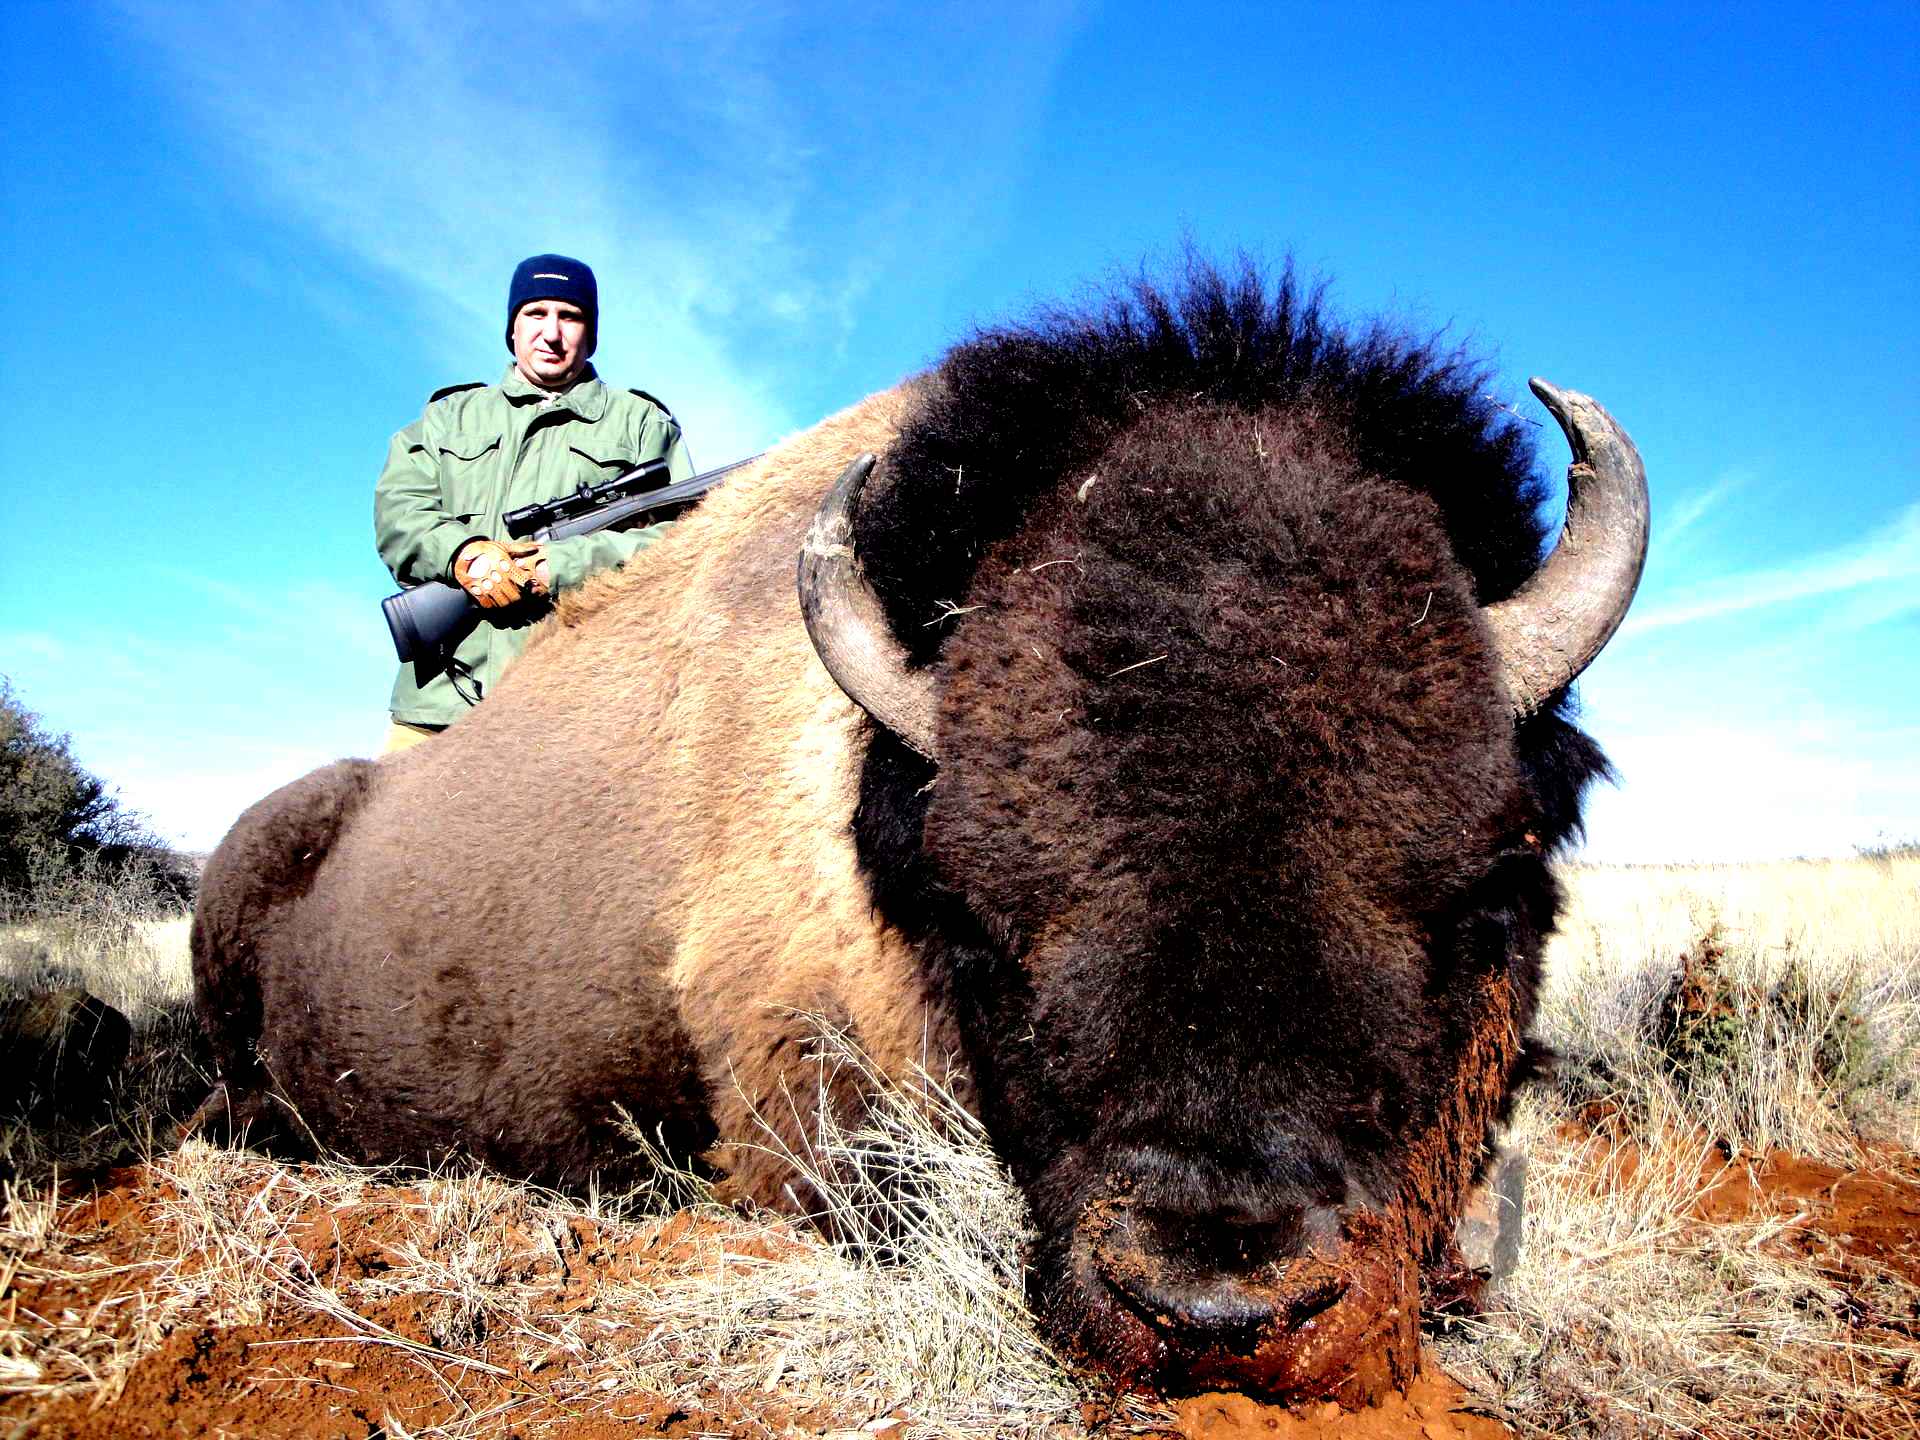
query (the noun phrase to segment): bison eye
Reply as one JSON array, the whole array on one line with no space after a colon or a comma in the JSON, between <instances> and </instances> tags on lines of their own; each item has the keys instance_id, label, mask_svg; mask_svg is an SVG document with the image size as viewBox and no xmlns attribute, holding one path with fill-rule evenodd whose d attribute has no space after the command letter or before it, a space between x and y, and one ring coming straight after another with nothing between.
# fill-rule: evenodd
<instances>
[{"instance_id":1,"label":"bison eye","mask_svg":"<svg viewBox=\"0 0 1920 1440\"><path fill-rule=\"evenodd\" d=\"M1493 967L1505 962L1514 916L1510 909L1479 910L1468 917L1458 931L1458 949L1463 960L1474 967Z\"/></svg>"},{"instance_id":2,"label":"bison eye","mask_svg":"<svg viewBox=\"0 0 1920 1440\"><path fill-rule=\"evenodd\" d=\"M1486 873L1463 894L1451 913L1449 925L1435 926L1437 936L1451 932L1456 963L1466 967L1481 968L1507 963L1512 947L1526 936L1542 934L1551 925L1558 891L1546 859L1537 851L1517 840L1514 846L1499 853Z\"/></svg>"}]
</instances>

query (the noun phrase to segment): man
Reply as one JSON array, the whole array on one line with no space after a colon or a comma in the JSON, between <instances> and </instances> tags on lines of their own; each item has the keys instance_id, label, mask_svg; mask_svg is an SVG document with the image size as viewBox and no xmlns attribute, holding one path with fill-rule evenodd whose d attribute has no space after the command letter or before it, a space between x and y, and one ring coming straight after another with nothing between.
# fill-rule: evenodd
<instances>
[{"instance_id":1,"label":"man","mask_svg":"<svg viewBox=\"0 0 1920 1440\"><path fill-rule=\"evenodd\" d=\"M394 435L375 496L375 532L380 555L402 586L441 578L459 584L482 607L480 623L459 645L450 663L404 664L393 687L388 751L407 748L444 728L481 699L525 643L528 627L544 614L546 597L624 561L658 537L665 525L535 544L506 538L501 519L507 511L560 496L660 457L668 459L671 482L690 477L694 470L674 417L651 395L606 387L589 362L596 346L599 315L596 280L589 266L568 257L544 253L519 264L509 286L506 340L514 361L499 385L460 384L434 393L420 420Z\"/></svg>"}]
</instances>

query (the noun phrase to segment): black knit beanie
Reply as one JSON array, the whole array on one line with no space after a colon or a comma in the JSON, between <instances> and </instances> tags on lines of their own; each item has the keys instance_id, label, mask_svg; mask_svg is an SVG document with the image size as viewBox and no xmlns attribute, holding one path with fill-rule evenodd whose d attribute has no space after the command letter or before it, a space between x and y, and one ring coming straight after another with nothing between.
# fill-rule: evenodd
<instances>
[{"instance_id":1,"label":"black knit beanie","mask_svg":"<svg viewBox=\"0 0 1920 1440\"><path fill-rule=\"evenodd\" d=\"M527 258L516 267L509 289L506 335L507 349L513 353L513 322L520 308L531 301L539 299L557 299L575 304L585 312L588 322L586 355L590 357L597 345L598 312L597 283L591 268L579 260L556 254L542 254Z\"/></svg>"}]
</instances>

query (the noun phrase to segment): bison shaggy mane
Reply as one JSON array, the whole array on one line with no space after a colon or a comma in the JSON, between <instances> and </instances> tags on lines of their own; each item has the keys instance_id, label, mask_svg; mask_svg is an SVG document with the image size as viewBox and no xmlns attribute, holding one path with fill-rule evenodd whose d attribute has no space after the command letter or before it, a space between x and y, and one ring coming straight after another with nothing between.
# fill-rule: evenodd
<instances>
[{"instance_id":1,"label":"bison shaggy mane","mask_svg":"<svg viewBox=\"0 0 1920 1440\"><path fill-rule=\"evenodd\" d=\"M1481 606L1507 599L1535 571L1549 532L1541 511L1550 493L1530 431L1491 396L1491 368L1464 348L1380 320L1349 329L1329 313L1326 282L1303 284L1290 261L1271 279L1248 259L1229 272L1190 255L1178 280L1163 284L1144 278L1084 309L1047 308L1025 324L985 329L943 356L888 457L889 484L870 487L854 527L868 577L914 664L931 664L952 629L938 622L953 600L967 594L985 554L1024 525L1031 509L1067 475L1084 469L1145 413L1160 407L1312 419L1319 434L1339 433L1354 469L1432 501L1454 558L1467 572ZM1516 739L1540 811L1539 840L1550 851L1578 837L1583 790L1611 772L1599 747L1569 722L1576 708L1569 688L1522 721ZM891 825L871 810L887 787L877 774L869 788L870 852L887 854L886 836L918 829L905 817ZM881 769L897 759L883 734L874 750ZM1139 511L1143 525L1167 518Z\"/></svg>"},{"instance_id":2,"label":"bison shaggy mane","mask_svg":"<svg viewBox=\"0 0 1920 1440\"><path fill-rule=\"evenodd\" d=\"M877 903L952 995L990 1131L1037 1207L1042 1274L1087 1276L1087 1208L1120 1193L1158 1228L1155 1253L1210 1254L1233 1232L1179 1217L1239 1212L1284 1230L1368 1197L1402 1217L1402 1250L1427 1251L1503 1097L1531 1058L1513 1042L1531 1018L1540 950L1561 902L1545 858L1577 832L1582 791L1608 768L1599 748L1572 724L1565 690L1515 724L1491 664L1480 607L1509 597L1540 564L1546 487L1528 433L1488 397L1488 369L1462 351L1383 324L1343 329L1288 267L1270 282L1249 263L1230 274L1192 260L1174 286L1140 282L1091 309L1052 312L959 344L929 376L856 515L855 548L910 662L940 675L940 765L878 728L867 743L854 838ZM1075 1321L1094 1349L1123 1352L1145 1333L1096 1309ZM1051 1307L1074 1313L1087 1285L1063 1282Z\"/></svg>"}]
</instances>

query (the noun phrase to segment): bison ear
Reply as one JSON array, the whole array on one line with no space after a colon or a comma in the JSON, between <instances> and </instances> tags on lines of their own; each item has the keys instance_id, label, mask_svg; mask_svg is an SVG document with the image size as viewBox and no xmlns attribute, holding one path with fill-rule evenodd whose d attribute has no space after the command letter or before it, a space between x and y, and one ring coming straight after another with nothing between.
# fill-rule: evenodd
<instances>
[{"instance_id":1,"label":"bison ear","mask_svg":"<svg viewBox=\"0 0 1920 1440\"><path fill-rule=\"evenodd\" d=\"M850 462L822 503L810 527L799 558L797 580L802 615L815 650L826 670L847 696L885 728L926 759L935 760L937 693L931 673L909 667L906 650L892 633L852 542L859 499L877 458L865 452Z\"/></svg>"},{"instance_id":2,"label":"bison ear","mask_svg":"<svg viewBox=\"0 0 1920 1440\"><path fill-rule=\"evenodd\" d=\"M1649 503L1644 467L1632 441L1602 406L1586 395L1560 389L1535 376L1528 384L1560 425L1571 447L1567 515L1559 542L1534 574L1512 597L1485 608L1512 708L1518 718L1534 713L1571 684L1611 638L1626 615L1644 567L1649 534Z\"/></svg>"}]
</instances>

